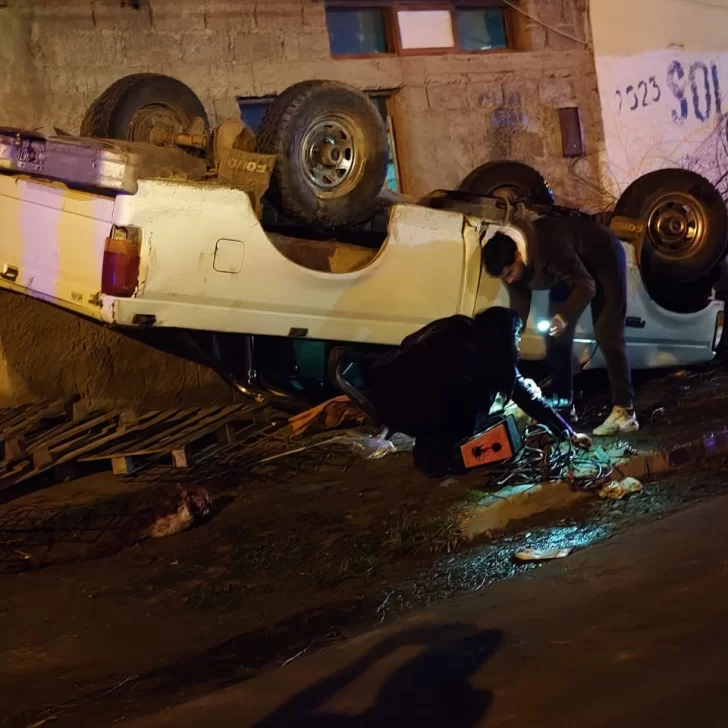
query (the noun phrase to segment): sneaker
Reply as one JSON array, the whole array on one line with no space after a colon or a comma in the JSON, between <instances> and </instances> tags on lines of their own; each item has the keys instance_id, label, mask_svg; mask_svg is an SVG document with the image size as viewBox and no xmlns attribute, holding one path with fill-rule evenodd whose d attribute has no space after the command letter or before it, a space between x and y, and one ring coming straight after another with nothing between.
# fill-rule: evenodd
<instances>
[{"instance_id":1,"label":"sneaker","mask_svg":"<svg viewBox=\"0 0 728 728\"><path fill-rule=\"evenodd\" d=\"M639 431L639 423L633 411L618 406L614 406L609 416L601 425L594 429L593 434L596 436L606 436L629 433Z\"/></svg>"}]
</instances>

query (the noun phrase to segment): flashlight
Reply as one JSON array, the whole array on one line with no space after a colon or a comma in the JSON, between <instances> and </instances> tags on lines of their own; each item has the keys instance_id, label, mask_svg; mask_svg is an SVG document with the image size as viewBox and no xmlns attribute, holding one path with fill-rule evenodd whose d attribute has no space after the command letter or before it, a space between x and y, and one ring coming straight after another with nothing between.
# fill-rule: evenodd
<instances>
[{"instance_id":1,"label":"flashlight","mask_svg":"<svg viewBox=\"0 0 728 728\"><path fill-rule=\"evenodd\" d=\"M551 327L551 322L547 320L538 321L536 327L539 332L544 333L548 332Z\"/></svg>"}]
</instances>

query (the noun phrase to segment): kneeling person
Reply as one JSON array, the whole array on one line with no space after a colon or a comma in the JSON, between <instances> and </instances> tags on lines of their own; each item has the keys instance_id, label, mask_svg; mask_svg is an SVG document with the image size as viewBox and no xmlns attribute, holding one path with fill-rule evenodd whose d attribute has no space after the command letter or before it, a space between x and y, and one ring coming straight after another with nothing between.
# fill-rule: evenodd
<instances>
[{"instance_id":1,"label":"kneeling person","mask_svg":"<svg viewBox=\"0 0 728 728\"><path fill-rule=\"evenodd\" d=\"M528 387L518 369L521 318L515 311L495 306L478 314L474 318L458 315L436 321L404 339L399 348L386 354L375 363L369 397L381 421L389 427L415 438L414 459L417 467L430 475L438 476L449 472L455 462L457 443L475 434L477 417L488 413L497 395L502 394L511 399L533 419L549 427L556 435L572 439L578 445L588 447L591 441L585 436L576 434L568 423L548 406L534 390Z\"/></svg>"}]
</instances>

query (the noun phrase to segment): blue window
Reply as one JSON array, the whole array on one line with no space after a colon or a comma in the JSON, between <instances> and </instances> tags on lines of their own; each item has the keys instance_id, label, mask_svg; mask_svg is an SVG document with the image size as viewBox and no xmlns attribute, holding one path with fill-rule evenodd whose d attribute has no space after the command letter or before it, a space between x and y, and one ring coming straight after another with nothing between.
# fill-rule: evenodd
<instances>
[{"instance_id":1,"label":"blue window","mask_svg":"<svg viewBox=\"0 0 728 728\"><path fill-rule=\"evenodd\" d=\"M329 7L326 11L326 15L330 46L332 56L385 54L392 50L389 46L384 8L359 8Z\"/></svg>"},{"instance_id":2,"label":"blue window","mask_svg":"<svg viewBox=\"0 0 728 728\"><path fill-rule=\"evenodd\" d=\"M489 7L490 8L459 8L456 12L457 32L460 49L464 51L484 51L508 48L508 41L505 9Z\"/></svg>"}]
</instances>

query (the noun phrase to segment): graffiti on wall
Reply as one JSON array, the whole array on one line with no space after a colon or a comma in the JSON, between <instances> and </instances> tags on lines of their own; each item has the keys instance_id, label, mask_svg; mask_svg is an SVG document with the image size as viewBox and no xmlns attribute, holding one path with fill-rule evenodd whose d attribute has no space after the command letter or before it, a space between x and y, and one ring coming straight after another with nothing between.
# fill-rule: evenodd
<instances>
[{"instance_id":1,"label":"graffiti on wall","mask_svg":"<svg viewBox=\"0 0 728 728\"><path fill-rule=\"evenodd\" d=\"M654 51L627 57L600 57L596 59L604 119L606 151L604 164L607 174L606 184L616 197L637 177L655 169L673 166L688 168L700 173L717 185L728 200L728 128L724 111L728 111L728 101L721 90L728 82L723 73L724 67L728 73L728 54L711 55L668 50Z\"/></svg>"}]
</instances>

